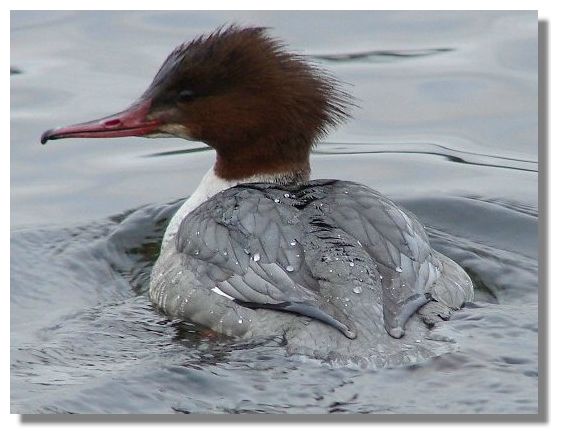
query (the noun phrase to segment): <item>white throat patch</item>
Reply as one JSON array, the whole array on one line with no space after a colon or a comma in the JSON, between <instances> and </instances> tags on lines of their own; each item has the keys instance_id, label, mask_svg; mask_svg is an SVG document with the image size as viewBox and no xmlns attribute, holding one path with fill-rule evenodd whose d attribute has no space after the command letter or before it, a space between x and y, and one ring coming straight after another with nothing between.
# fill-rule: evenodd
<instances>
[{"instance_id":1,"label":"white throat patch","mask_svg":"<svg viewBox=\"0 0 563 439\"><path fill-rule=\"evenodd\" d=\"M165 246L177 234L179 227L182 221L187 215L204 202L216 194L224 190L234 186L240 182L234 181L227 181L217 176L214 172L212 167L204 176L196 189L175 214L170 221L163 238L162 250Z\"/></svg>"}]
</instances>

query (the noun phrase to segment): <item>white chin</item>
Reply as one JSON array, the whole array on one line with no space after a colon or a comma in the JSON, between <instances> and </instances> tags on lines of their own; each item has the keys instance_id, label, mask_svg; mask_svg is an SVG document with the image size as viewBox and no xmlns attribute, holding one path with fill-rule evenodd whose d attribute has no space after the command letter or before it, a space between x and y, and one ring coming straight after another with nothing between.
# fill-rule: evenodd
<instances>
[{"instance_id":1,"label":"white chin","mask_svg":"<svg viewBox=\"0 0 563 439\"><path fill-rule=\"evenodd\" d=\"M162 125L159 129L160 133L152 135L152 134L146 137L171 137L182 138L188 140L195 140L191 135L188 129L184 126L180 124L168 124Z\"/></svg>"}]
</instances>

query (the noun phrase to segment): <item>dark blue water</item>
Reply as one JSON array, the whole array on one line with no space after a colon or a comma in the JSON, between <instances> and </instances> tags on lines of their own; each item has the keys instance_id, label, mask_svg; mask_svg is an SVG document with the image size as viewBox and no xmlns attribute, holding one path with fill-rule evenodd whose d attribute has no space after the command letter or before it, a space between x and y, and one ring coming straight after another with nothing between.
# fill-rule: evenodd
<instances>
[{"instance_id":1,"label":"dark blue water","mask_svg":"<svg viewBox=\"0 0 563 439\"><path fill-rule=\"evenodd\" d=\"M537 102L537 16L527 12L384 12L281 13L277 12L158 12L130 13L12 12L11 21L11 409L15 413L365 413L535 413L538 407ZM213 161L213 153L197 143L164 139L67 140L40 146L38 137L46 128L91 119L121 110L142 93L166 55L176 45L227 22L268 26L293 49L311 56L345 82L360 102L352 121L320 143L312 159L313 177L355 180L378 189L414 212L426 224L434 246L466 268L476 285L477 300L434 331L454 341L452 352L413 366L382 369L339 368L304 358L290 357L274 342L263 344L212 337L191 323L168 320L151 306L147 297L149 275L168 218L181 200L190 194Z\"/></svg>"}]
</instances>

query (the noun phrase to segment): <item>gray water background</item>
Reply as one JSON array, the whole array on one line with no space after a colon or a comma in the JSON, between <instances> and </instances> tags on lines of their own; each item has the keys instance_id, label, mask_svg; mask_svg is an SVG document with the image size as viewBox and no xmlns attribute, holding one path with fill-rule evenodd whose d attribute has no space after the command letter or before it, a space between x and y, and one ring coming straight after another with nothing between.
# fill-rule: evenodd
<instances>
[{"instance_id":1,"label":"gray water background","mask_svg":"<svg viewBox=\"0 0 563 439\"><path fill-rule=\"evenodd\" d=\"M525 12L11 12L11 410L15 413L533 413L538 410L538 230L537 14ZM334 367L304 358L288 357L279 345L216 339L191 323L170 321L151 306L147 298L148 278L165 225L180 200L190 194L213 161L213 153L197 143L168 139L65 140L41 146L38 137L46 128L95 118L123 109L143 92L165 56L180 43L229 22L268 26L294 50L307 54L349 84L349 91L360 99L353 120L320 143L312 159L313 177L355 180L378 189L415 213L428 228L433 245L468 270L477 288L477 300L438 329L456 341L456 351L414 366L380 370Z\"/></svg>"}]
</instances>

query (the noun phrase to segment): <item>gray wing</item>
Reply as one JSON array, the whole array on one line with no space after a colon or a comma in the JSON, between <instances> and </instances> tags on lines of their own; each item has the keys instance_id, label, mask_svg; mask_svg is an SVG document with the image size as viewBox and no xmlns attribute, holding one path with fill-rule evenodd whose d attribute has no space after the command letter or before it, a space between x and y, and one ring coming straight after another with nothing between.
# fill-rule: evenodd
<instances>
[{"instance_id":1,"label":"gray wing","mask_svg":"<svg viewBox=\"0 0 563 439\"><path fill-rule=\"evenodd\" d=\"M176 249L184 255L187 268L194 272L198 280L212 291L247 307L271 309L299 314L314 318L333 326L350 338L354 338L357 334L354 325L343 311L330 301L322 300L319 294L319 284L306 263L302 244L305 240L306 227L301 223L299 210L287 202L283 191L268 190L268 197L259 188L248 185L227 190L217 195L191 213L182 223L176 238Z\"/></svg>"},{"instance_id":2,"label":"gray wing","mask_svg":"<svg viewBox=\"0 0 563 439\"><path fill-rule=\"evenodd\" d=\"M380 276L383 290L382 300L386 331L394 337L401 337L404 333L404 326L411 315L432 299L432 287L441 274L441 264L431 247L423 227L412 214L405 211L378 192L365 186L350 182L335 182L333 191L326 199L326 209L324 213L339 227L356 238L375 262Z\"/></svg>"},{"instance_id":3,"label":"gray wing","mask_svg":"<svg viewBox=\"0 0 563 439\"><path fill-rule=\"evenodd\" d=\"M332 325L351 338L355 337L355 327L338 301L339 296L328 292L327 284L340 285L328 272L338 272L345 285L351 285L367 275L370 282L382 286L381 298L375 296L374 301L380 300L385 328L390 335L398 338L404 334L404 326L411 315L433 299L441 304L440 310L459 308L468 296L468 288L451 289L460 283L450 275L443 276L444 267L448 267L446 274L455 272L458 280L468 276L456 264L431 249L423 226L410 214L376 191L356 183L331 180L318 180L290 189L268 184L241 185L218 194L188 216L181 225L176 242L178 251L185 256L186 265L207 288L250 308L266 308L306 315ZM330 254L344 256L357 263L354 269L344 273L337 257L331 259ZM426 307L425 321L430 321L429 313L436 314L435 309Z\"/></svg>"}]
</instances>

